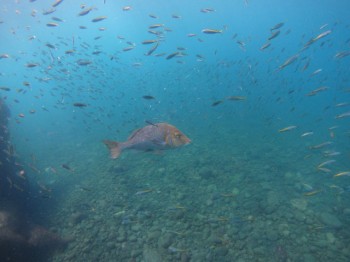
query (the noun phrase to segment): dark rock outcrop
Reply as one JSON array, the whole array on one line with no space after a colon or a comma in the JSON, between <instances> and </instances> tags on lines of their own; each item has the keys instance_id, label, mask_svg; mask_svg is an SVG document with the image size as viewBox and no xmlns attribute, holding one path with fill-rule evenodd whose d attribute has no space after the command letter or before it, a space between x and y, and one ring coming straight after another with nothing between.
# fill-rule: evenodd
<instances>
[{"instance_id":1,"label":"dark rock outcrop","mask_svg":"<svg viewBox=\"0 0 350 262\"><path fill-rule=\"evenodd\" d=\"M34 199L39 199L36 195L30 192L30 184L27 178L21 177L21 172L24 172L15 151L10 139L10 133L7 126L10 113L2 98L0 98L0 261L45 261L55 252L64 248L69 241L62 238L58 235L39 225L34 222L35 212L36 208Z\"/></svg>"}]
</instances>

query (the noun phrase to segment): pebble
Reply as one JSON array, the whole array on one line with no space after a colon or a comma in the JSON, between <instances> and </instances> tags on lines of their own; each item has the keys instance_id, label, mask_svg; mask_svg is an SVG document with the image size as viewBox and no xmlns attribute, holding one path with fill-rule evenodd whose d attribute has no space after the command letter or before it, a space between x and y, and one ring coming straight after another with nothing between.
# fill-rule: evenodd
<instances>
[{"instance_id":1,"label":"pebble","mask_svg":"<svg viewBox=\"0 0 350 262\"><path fill-rule=\"evenodd\" d=\"M140 231L141 227L141 225L139 224L134 224L133 226L132 224L131 230L136 232Z\"/></svg>"},{"instance_id":2,"label":"pebble","mask_svg":"<svg viewBox=\"0 0 350 262\"><path fill-rule=\"evenodd\" d=\"M168 233L165 234L159 238L158 243L158 247L163 248L165 249L169 247L173 241L173 235Z\"/></svg>"},{"instance_id":3,"label":"pebble","mask_svg":"<svg viewBox=\"0 0 350 262\"><path fill-rule=\"evenodd\" d=\"M324 239L319 239L321 240L318 240L314 242L316 246L318 246L320 248L324 248L328 246L329 245L328 241Z\"/></svg>"},{"instance_id":4,"label":"pebble","mask_svg":"<svg viewBox=\"0 0 350 262\"><path fill-rule=\"evenodd\" d=\"M124 231L123 233L119 234L116 240L116 241L120 243L121 242L127 241L126 240L126 235Z\"/></svg>"},{"instance_id":5,"label":"pebble","mask_svg":"<svg viewBox=\"0 0 350 262\"><path fill-rule=\"evenodd\" d=\"M152 231L148 233L148 240L151 241L159 238L161 234L161 232L157 230L158 231Z\"/></svg>"},{"instance_id":6,"label":"pebble","mask_svg":"<svg viewBox=\"0 0 350 262\"><path fill-rule=\"evenodd\" d=\"M115 247L115 243L113 242L107 242L106 244L107 248L110 248Z\"/></svg>"},{"instance_id":7,"label":"pebble","mask_svg":"<svg viewBox=\"0 0 350 262\"><path fill-rule=\"evenodd\" d=\"M192 255L192 259L190 260L194 262L198 262L207 261L205 260L206 258L206 254L201 252L194 252Z\"/></svg>"},{"instance_id":8,"label":"pebble","mask_svg":"<svg viewBox=\"0 0 350 262\"><path fill-rule=\"evenodd\" d=\"M187 252L183 252L182 254L181 252L180 262L187 262L191 261L191 257Z\"/></svg>"},{"instance_id":9,"label":"pebble","mask_svg":"<svg viewBox=\"0 0 350 262\"><path fill-rule=\"evenodd\" d=\"M334 233L329 232L327 234L326 232L326 237L329 243L332 244L336 241L336 239L334 235L332 234Z\"/></svg>"},{"instance_id":10,"label":"pebble","mask_svg":"<svg viewBox=\"0 0 350 262\"><path fill-rule=\"evenodd\" d=\"M162 256L160 254L156 249L151 248L147 246L143 249L143 261L146 262L163 262Z\"/></svg>"},{"instance_id":11,"label":"pebble","mask_svg":"<svg viewBox=\"0 0 350 262\"><path fill-rule=\"evenodd\" d=\"M303 261L308 262L312 262L316 261L315 257L308 253L306 254L304 254L303 257Z\"/></svg>"},{"instance_id":12,"label":"pebble","mask_svg":"<svg viewBox=\"0 0 350 262\"><path fill-rule=\"evenodd\" d=\"M129 235L128 240L128 241L133 242L137 241L137 239L135 235Z\"/></svg>"},{"instance_id":13,"label":"pebble","mask_svg":"<svg viewBox=\"0 0 350 262\"><path fill-rule=\"evenodd\" d=\"M222 257L227 255L228 253L228 249L225 247L220 247L216 248L216 253L218 256L222 256Z\"/></svg>"},{"instance_id":14,"label":"pebble","mask_svg":"<svg viewBox=\"0 0 350 262\"><path fill-rule=\"evenodd\" d=\"M210 179L215 177L215 176L211 168L204 167L200 169L198 173L199 176L203 179Z\"/></svg>"},{"instance_id":15,"label":"pebble","mask_svg":"<svg viewBox=\"0 0 350 262\"><path fill-rule=\"evenodd\" d=\"M274 204L272 205L268 205L265 209L265 214L270 215L275 212L278 208L278 205Z\"/></svg>"},{"instance_id":16,"label":"pebble","mask_svg":"<svg viewBox=\"0 0 350 262\"><path fill-rule=\"evenodd\" d=\"M350 216L350 208L346 208L343 210L343 214L349 216Z\"/></svg>"},{"instance_id":17,"label":"pebble","mask_svg":"<svg viewBox=\"0 0 350 262\"><path fill-rule=\"evenodd\" d=\"M240 241L241 239L241 241L247 238L247 236L245 232L241 231L237 234L239 235L237 236Z\"/></svg>"},{"instance_id":18,"label":"pebble","mask_svg":"<svg viewBox=\"0 0 350 262\"><path fill-rule=\"evenodd\" d=\"M208 239L210 243L215 244L213 245L218 245L222 244L222 239L214 235L212 236Z\"/></svg>"},{"instance_id":19,"label":"pebble","mask_svg":"<svg viewBox=\"0 0 350 262\"><path fill-rule=\"evenodd\" d=\"M276 231L272 231L271 229L266 232L266 236L269 241L276 241L278 239L278 235Z\"/></svg>"},{"instance_id":20,"label":"pebble","mask_svg":"<svg viewBox=\"0 0 350 262\"><path fill-rule=\"evenodd\" d=\"M130 257L137 257L141 255L142 254L142 250L138 249L134 250L135 249L132 250L130 255L132 256Z\"/></svg>"},{"instance_id":21,"label":"pebble","mask_svg":"<svg viewBox=\"0 0 350 262\"><path fill-rule=\"evenodd\" d=\"M306 219L305 215L301 212L297 211L294 212L294 217L297 221L302 222Z\"/></svg>"},{"instance_id":22,"label":"pebble","mask_svg":"<svg viewBox=\"0 0 350 262\"><path fill-rule=\"evenodd\" d=\"M78 212L73 213L70 217L70 224L71 222L74 226L75 225L81 222L86 218L86 214L83 213L78 211Z\"/></svg>"},{"instance_id":23,"label":"pebble","mask_svg":"<svg viewBox=\"0 0 350 262\"><path fill-rule=\"evenodd\" d=\"M213 204L213 200L212 199L208 199L206 202L207 207L208 206L212 206Z\"/></svg>"}]
</instances>

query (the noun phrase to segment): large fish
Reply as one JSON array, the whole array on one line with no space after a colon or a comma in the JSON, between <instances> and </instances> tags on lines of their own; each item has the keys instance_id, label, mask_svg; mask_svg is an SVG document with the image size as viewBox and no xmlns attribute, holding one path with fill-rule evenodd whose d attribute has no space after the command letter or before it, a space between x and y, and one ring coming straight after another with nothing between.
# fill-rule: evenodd
<instances>
[{"instance_id":1,"label":"large fish","mask_svg":"<svg viewBox=\"0 0 350 262\"><path fill-rule=\"evenodd\" d=\"M130 136L127 141L123 142L117 142L109 140L105 140L103 141L110 150L111 158L114 159L118 158L121 153L124 149L134 149L143 151L160 150L175 148L188 144L192 141L179 130L175 127L167 123L158 123L156 124L151 124L139 129L135 130Z\"/></svg>"}]
</instances>

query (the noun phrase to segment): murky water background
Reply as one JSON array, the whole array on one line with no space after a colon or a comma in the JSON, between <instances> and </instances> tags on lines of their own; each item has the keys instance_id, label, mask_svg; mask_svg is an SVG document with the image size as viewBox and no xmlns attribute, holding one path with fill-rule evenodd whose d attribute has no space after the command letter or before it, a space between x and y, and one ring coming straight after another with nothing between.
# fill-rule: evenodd
<instances>
[{"instance_id":1,"label":"murky water background","mask_svg":"<svg viewBox=\"0 0 350 262\"><path fill-rule=\"evenodd\" d=\"M350 187L349 114L350 102L349 75L349 21L347 15L348 3L344 1L315 3L266 1L177 2L109 1L90 1L85 4L67 0L55 4L38 1L7 1L1 2L1 96L11 112L9 118L2 110L3 131L11 135L2 141L3 163L8 162L15 166L15 172L1 172L3 185L11 194L4 194L6 201L23 197L27 205L13 208L44 228L36 235L53 240L64 239L67 244L64 249L57 249L44 259L54 261L349 261ZM191 145L162 152L124 152L119 159L112 160L102 142L105 138L124 142L132 131L148 123L167 122L176 126L192 140ZM26 238L23 243L34 249L43 246ZM4 199L0 212L9 208Z\"/></svg>"}]
</instances>

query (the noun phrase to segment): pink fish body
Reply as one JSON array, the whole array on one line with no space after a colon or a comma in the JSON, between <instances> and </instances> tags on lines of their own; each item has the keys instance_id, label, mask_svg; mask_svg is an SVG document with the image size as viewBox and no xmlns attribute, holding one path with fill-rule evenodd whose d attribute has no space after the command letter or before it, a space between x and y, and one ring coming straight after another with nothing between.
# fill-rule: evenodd
<instances>
[{"instance_id":1,"label":"pink fish body","mask_svg":"<svg viewBox=\"0 0 350 262\"><path fill-rule=\"evenodd\" d=\"M108 140L103 141L110 150L111 158L114 159L118 158L122 151L126 149L132 149L144 151L159 150L163 150L175 148L188 144L192 141L179 130L175 127L169 124L165 123L158 123L156 124L152 124L136 130L131 134L127 141L123 142L119 142Z\"/></svg>"}]
</instances>

